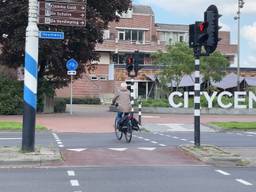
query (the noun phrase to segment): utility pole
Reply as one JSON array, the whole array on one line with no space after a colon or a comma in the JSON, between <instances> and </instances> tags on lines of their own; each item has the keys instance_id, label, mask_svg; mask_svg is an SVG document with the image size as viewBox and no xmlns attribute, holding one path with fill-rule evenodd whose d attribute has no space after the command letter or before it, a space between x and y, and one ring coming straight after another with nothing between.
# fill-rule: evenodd
<instances>
[{"instance_id":1,"label":"utility pole","mask_svg":"<svg viewBox=\"0 0 256 192\"><path fill-rule=\"evenodd\" d=\"M237 55L237 91L240 91L240 23L241 13L240 9L243 8L244 5L244 1L242 0L238 0L238 7L237 16L234 17L235 20L237 20L237 30L238 28L237 37L238 42Z\"/></svg>"},{"instance_id":2,"label":"utility pole","mask_svg":"<svg viewBox=\"0 0 256 192\"><path fill-rule=\"evenodd\" d=\"M33 152L35 147L35 131L36 117L37 95L37 86L38 64L38 35L39 31L37 25L38 4L38 0L29 0L28 27L27 25L26 32L25 57L25 67L24 90L24 111L23 118L22 141L22 151Z\"/></svg>"}]
</instances>

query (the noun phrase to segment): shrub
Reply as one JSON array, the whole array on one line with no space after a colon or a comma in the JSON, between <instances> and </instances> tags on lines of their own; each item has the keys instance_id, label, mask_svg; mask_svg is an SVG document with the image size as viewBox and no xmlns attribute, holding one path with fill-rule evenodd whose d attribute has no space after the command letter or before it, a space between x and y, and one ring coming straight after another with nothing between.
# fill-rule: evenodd
<instances>
[{"instance_id":1,"label":"shrub","mask_svg":"<svg viewBox=\"0 0 256 192\"><path fill-rule=\"evenodd\" d=\"M9 79L6 77L0 76L0 114L3 115L11 115L22 114L23 110L23 97L22 99L23 93L23 83L16 80Z\"/></svg>"},{"instance_id":2,"label":"shrub","mask_svg":"<svg viewBox=\"0 0 256 192\"><path fill-rule=\"evenodd\" d=\"M72 103L75 104L101 104L100 98L92 97L86 97L82 98L73 98L73 99ZM59 98L64 100L66 104L70 104L70 98Z\"/></svg>"},{"instance_id":3,"label":"shrub","mask_svg":"<svg viewBox=\"0 0 256 192\"><path fill-rule=\"evenodd\" d=\"M57 113L64 113L66 110L66 103L65 99L61 98L55 98L54 101L54 112Z\"/></svg>"}]
</instances>

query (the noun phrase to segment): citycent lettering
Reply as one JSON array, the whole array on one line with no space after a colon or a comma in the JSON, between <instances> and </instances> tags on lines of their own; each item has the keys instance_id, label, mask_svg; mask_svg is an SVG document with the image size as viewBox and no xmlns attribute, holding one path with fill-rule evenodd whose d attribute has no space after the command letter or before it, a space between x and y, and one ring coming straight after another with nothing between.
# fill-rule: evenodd
<instances>
[{"instance_id":1,"label":"citycent lettering","mask_svg":"<svg viewBox=\"0 0 256 192\"><path fill-rule=\"evenodd\" d=\"M254 108L254 104L256 104L256 96L254 92L236 92L232 93L227 91L222 91L224 92L213 92L211 95L207 92L201 92L201 95L204 96L207 102L208 106L209 109L213 107L213 103L214 99L217 99L217 103L220 108L222 108L227 109L232 107L236 109L246 109L246 108L250 109ZM178 91L170 93L169 98L168 98L170 106L174 108L179 108L183 107L184 108L188 108L189 106L189 96L193 96L195 92L176 92ZM226 101L225 102L224 97L233 98L232 102L230 101ZM179 100L179 101L175 100L175 98L182 98L183 96L183 102ZM246 98L248 98L248 102L246 102ZM248 104L248 105L245 104L249 103Z\"/></svg>"}]
</instances>

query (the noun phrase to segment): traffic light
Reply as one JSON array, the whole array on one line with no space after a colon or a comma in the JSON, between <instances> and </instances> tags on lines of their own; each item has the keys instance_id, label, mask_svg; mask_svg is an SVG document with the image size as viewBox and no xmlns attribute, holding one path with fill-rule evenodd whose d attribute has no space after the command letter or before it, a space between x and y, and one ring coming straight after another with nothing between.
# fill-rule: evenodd
<instances>
[{"instance_id":1,"label":"traffic light","mask_svg":"<svg viewBox=\"0 0 256 192\"><path fill-rule=\"evenodd\" d=\"M128 56L126 60L126 69L128 72L129 74L134 68L134 60L132 56Z\"/></svg>"},{"instance_id":2,"label":"traffic light","mask_svg":"<svg viewBox=\"0 0 256 192\"><path fill-rule=\"evenodd\" d=\"M135 51L133 55L134 61L134 70L137 74L137 72L144 67L141 66L141 64L143 64L141 60L141 56L139 52L140 51Z\"/></svg>"},{"instance_id":3,"label":"traffic light","mask_svg":"<svg viewBox=\"0 0 256 192\"><path fill-rule=\"evenodd\" d=\"M207 28L209 23L205 22L198 21L191 25L189 27L189 46L192 48L204 45L208 38Z\"/></svg>"},{"instance_id":4,"label":"traffic light","mask_svg":"<svg viewBox=\"0 0 256 192\"><path fill-rule=\"evenodd\" d=\"M207 22L207 31L208 37L206 42L204 46L207 55L214 52L216 50L218 43L221 39L219 39L218 32L220 28L218 24L219 24L219 18L222 16L218 14L218 10L216 6L214 5L210 5L204 14L204 20L206 24Z\"/></svg>"}]
</instances>

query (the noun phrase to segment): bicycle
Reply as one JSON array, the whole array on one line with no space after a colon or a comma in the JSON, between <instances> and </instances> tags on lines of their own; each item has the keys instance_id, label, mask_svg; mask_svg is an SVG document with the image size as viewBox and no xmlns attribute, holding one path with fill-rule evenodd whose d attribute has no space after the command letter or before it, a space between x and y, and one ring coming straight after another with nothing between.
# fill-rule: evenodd
<instances>
[{"instance_id":1,"label":"bicycle","mask_svg":"<svg viewBox=\"0 0 256 192\"><path fill-rule=\"evenodd\" d=\"M133 122L137 122L135 123L138 124L136 119L134 118L132 113L127 114L129 115L125 115L118 123L117 117L115 120L115 133L118 140L121 140L124 133L127 144L128 143L130 143L132 138L132 134L133 130L137 130L136 131L140 130L139 126L137 124L137 126L133 125L136 124Z\"/></svg>"}]
</instances>

